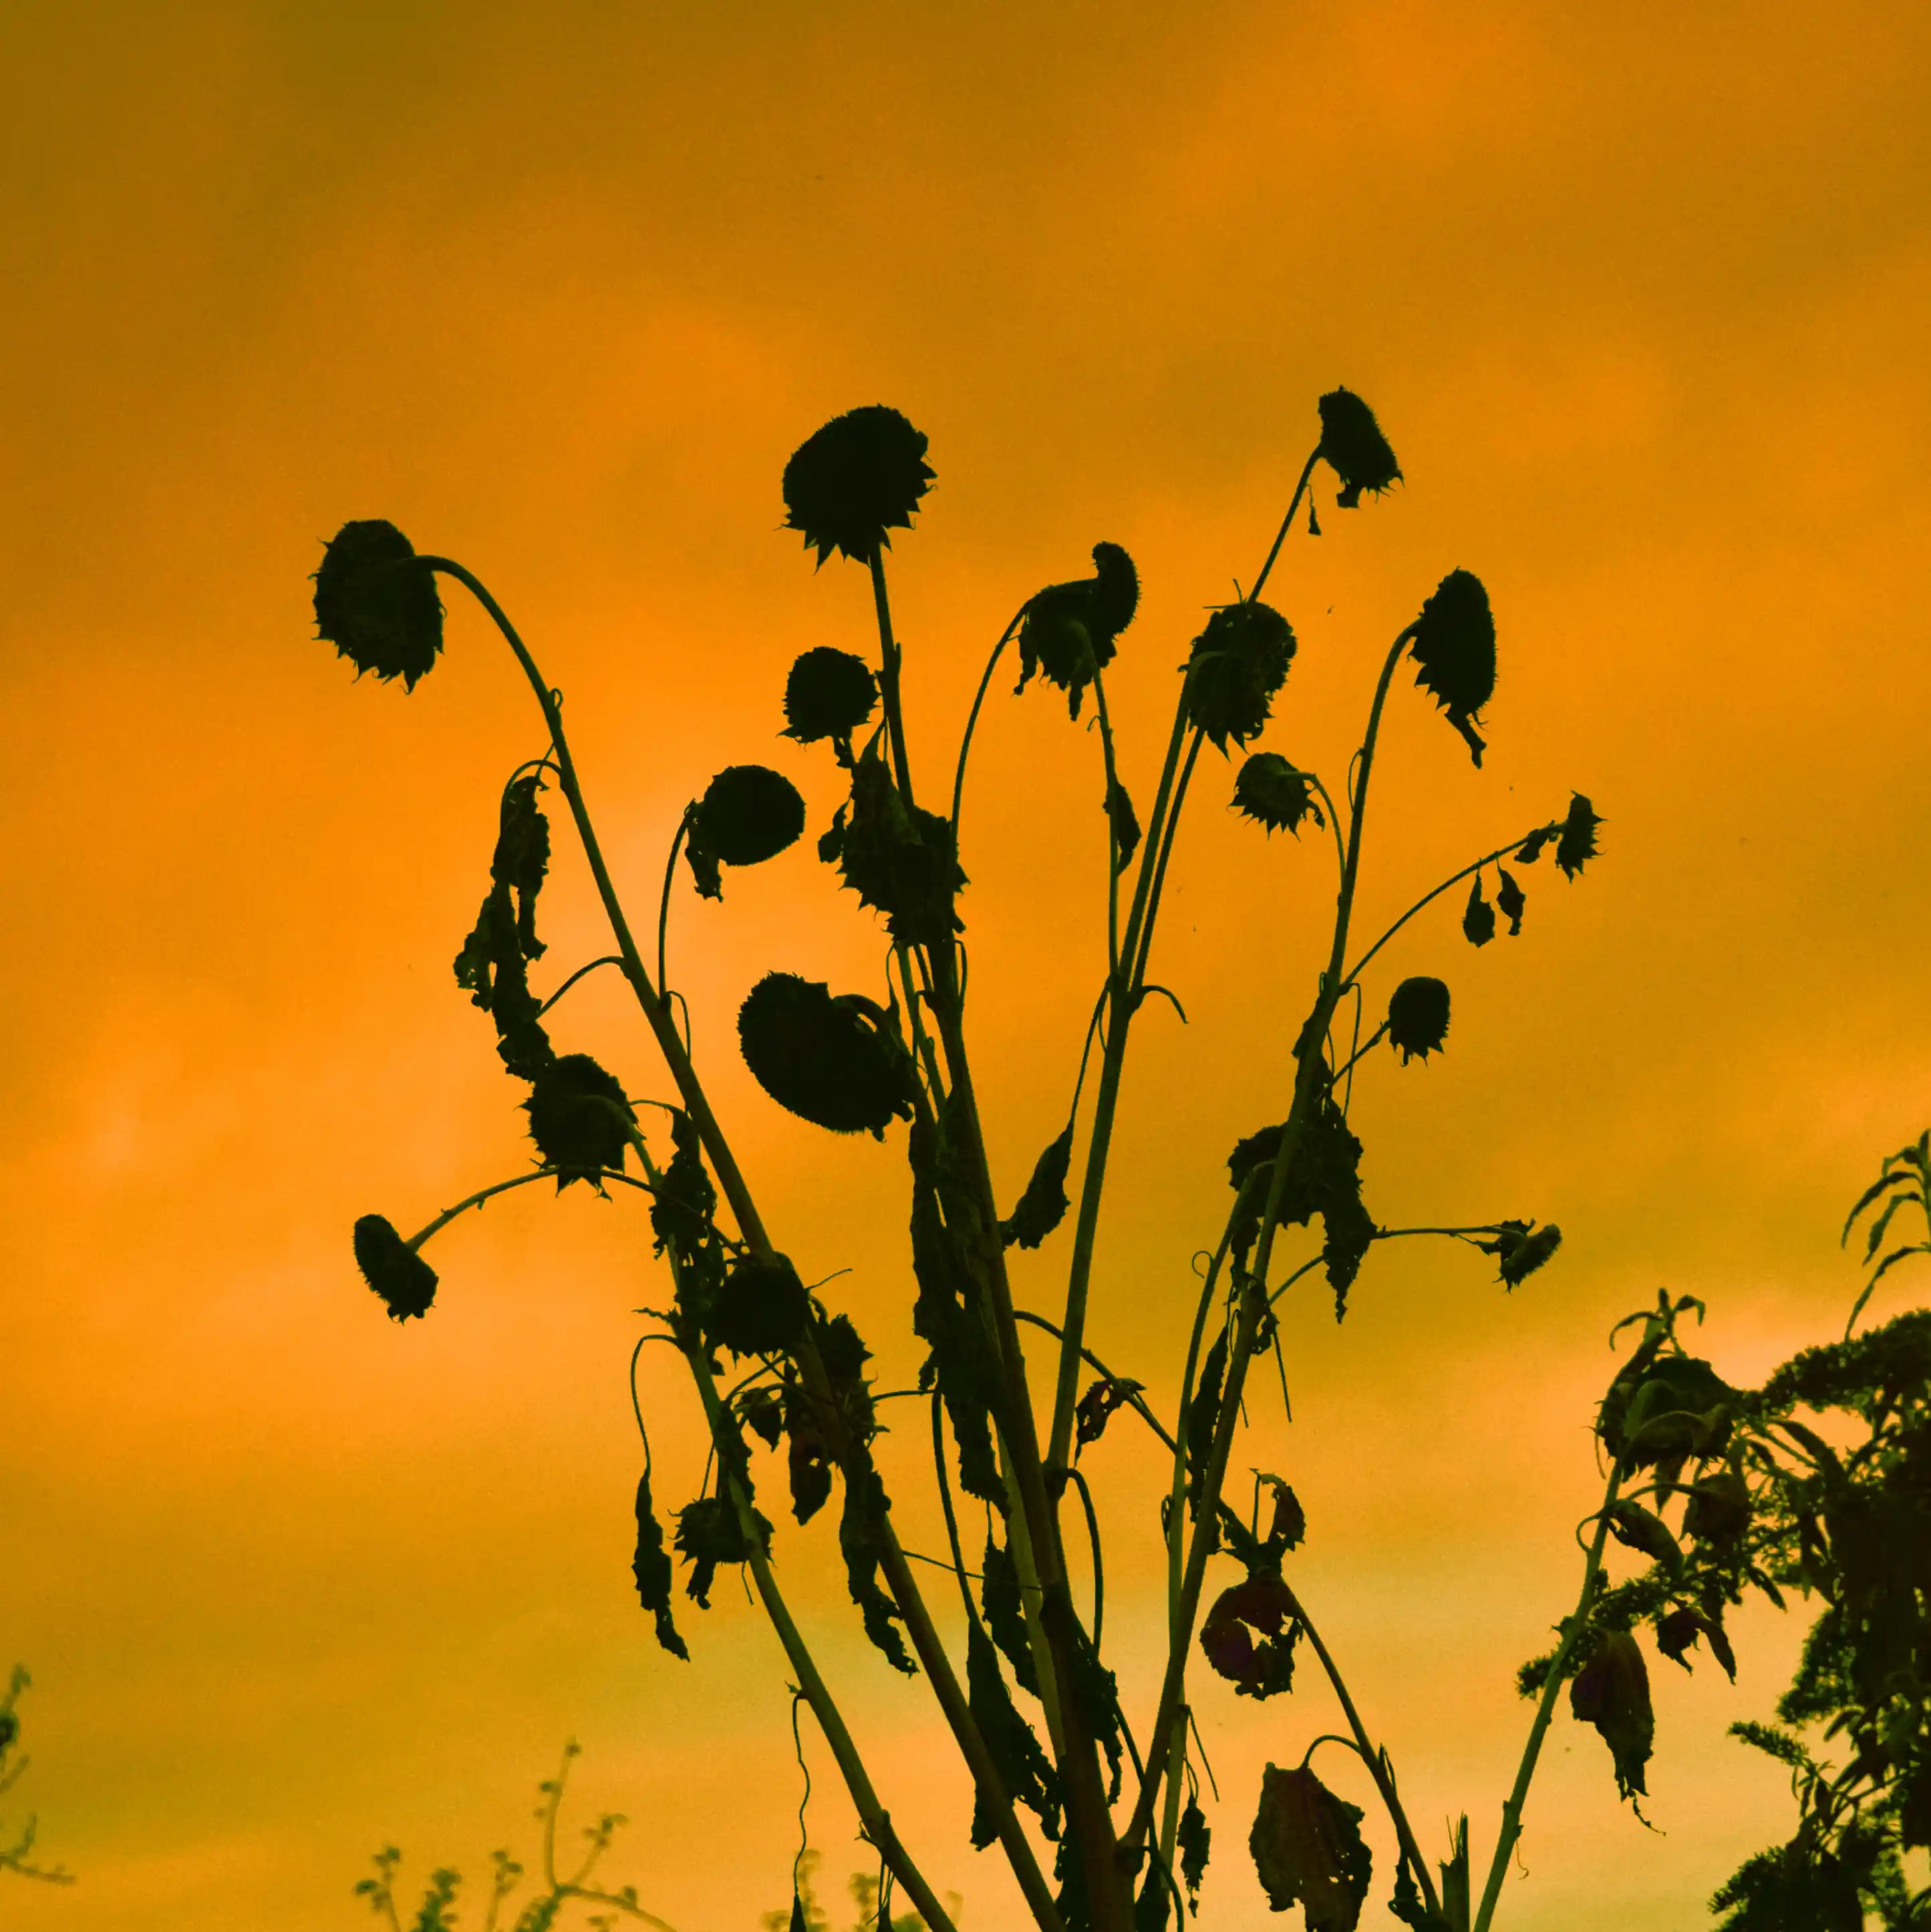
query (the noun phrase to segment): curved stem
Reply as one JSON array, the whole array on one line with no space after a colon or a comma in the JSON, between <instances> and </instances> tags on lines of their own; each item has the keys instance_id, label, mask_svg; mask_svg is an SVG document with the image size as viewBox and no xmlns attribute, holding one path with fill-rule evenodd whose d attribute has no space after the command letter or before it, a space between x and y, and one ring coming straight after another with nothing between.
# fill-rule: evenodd
<instances>
[{"instance_id":1,"label":"curved stem","mask_svg":"<svg viewBox=\"0 0 1931 1932\"><path fill-rule=\"evenodd\" d=\"M604 956L591 962L573 972L538 1008L536 1016L539 1019L554 1006L566 992L580 980L601 967L613 964L622 966L625 962L620 955Z\"/></svg>"},{"instance_id":2,"label":"curved stem","mask_svg":"<svg viewBox=\"0 0 1931 1932\"><path fill-rule=\"evenodd\" d=\"M667 1007L649 979L615 889L589 814L564 730L560 703L505 614L481 581L463 566L445 557L424 556L424 566L461 582L483 607L511 648L532 686L551 734L559 784L570 808L601 903L616 938L632 989L694 1124L745 1241L760 1254L770 1252L769 1240L731 1148L722 1133Z\"/></svg>"},{"instance_id":3,"label":"curved stem","mask_svg":"<svg viewBox=\"0 0 1931 1932\"><path fill-rule=\"evenodd\" d=\"M687 836L690 822L689 808L681 818L670 844L661 890L658 928L658 986L667 999L670 990L667 974L667 923L677 856Z\"/></svg>"},{"instance_id":4,"label":"curved stem","mask_svg":"<svg viewBox=\"0 0 1931 1932\"><path fill-rule=\"evenodd\" d=\"M1588 1553L1576 1612L1567 1621L1550 1666L1509 1798L1504 1801L1498 1840L1471 1932L1489 1932L1510 1861L1520 1835L1527 1796L1564 1677L1563 1668L1586 1626L1587 1613L1593 1598L1609 1530L1609 1512L1616 1499L1621 1472L1620 1457L1612 1463L1593 1543Z\"/></svg>"},{"instance_id":5,"label":"curved stem","mask_svg":"<svg viewBox=\"0 0 1931 1932\"><path fill-rule=\"evenodd\" d=\"M1177 1447L1174 1438L1146 1403L1143 1394L1138 1391L1127 1398L1127 1405L1139 1414L1165 1446L1172 1451ZM1015 1308L1015 1319L1038 1327L1057 1338L1063 1339L1063 1329L1046 1318L1029 1311ZM1081 1348L1081 1358L1103 1378L1113 1383L1120 1381L1092 1351Z\"/></svg>"},{"instance_id":6,"label":"curved stem","mask_svg":"<svg viewBox=\"0 0 1931 1932\"><path fill-rule=\"evenodd\" d=\"M405 1244L412 1250L416 1250L448 1223L472 1208L478 1208L494 1196L545 1178L554 1178L556 1171L553 1167L544 1166L479 1190L438 1215Z\"/></svg>"},{"instance_id":7,"label":"curved stem","mask_svg":"<svg viewBox=\"0 0 1931 1932\"><path fill-rule=\"evenodd\" d=\"M1354 1048L1344 1065L1336 1071L1329 1083L1330 1091L1351 1072L1355 1065L1385 1036L1389 1030L1389 1022L1384 1020L1366 1042Z\"/></svg>"},{"instance_id":8,"label":"curved stem","mask_svg":"<svg viewBox=\"0 0 1931 1932\"><path fill-rule=\"evenodd\" d=\"M1437 886L1408 908L1381 934L1348 971L1342 983L1343 990L1354 984L1370 961L1412 918L1444 892L1489 866L1515 853L1536 830L1546 828L1537 827L1478 859Z\"/></svg>"},{"instance_id":9,"label":"curved stem","mask_svg":"<svg viewBox=\"0 0 1931 1932\"><path fill-rule=\"evenodd\" d=\"M1312 472L1320 457L1319 444L1304 466L1288 508L1260 573L1243 602L1252 602L1258 600L1298 512L1300 503L1310 482Z\"/></svg>"},{"instance_id":10,"label":"curved stem","mask_svg":"<svg viewBox=\"0 0 1931 1932\"><path fill-rule=\"evenodd\" d=\"M1069 1467L1068 1475L1080 1496L1087 1523L1093 1570L1094 1608L1091 1630L1092 1648L1096 1658L1100 1649L1103 1621L1104 1580L1100 1531L1090 1487L1083 1473L1076 1466Z\"/></svg>"},{"instance_id":11,"label":"curved stem","mask_svg":"<svg viewBox=\"0 0 1931 1932\"><path fill-rule=\"evenodd\" d=\"M1437 1913L1440 1907L1436 1891L1396 1791L1392 1771L1384 1756L1372 1742L1354 1702L1332 1656L1297 1594L1284 1583L1291 1615L1298 1621L1323 1666L1352 1732L1354 1744L1376 1784L1403 1852L1416 1874L1429 1914Z\"/></svg>"},{"instance_id":12,"label":"curved stem","mask_svg":"<svg viewBox=\"0 0 1931 1932\"><path fill-rule=\"evenodd\" d=\"M1003 632L990 656L979 683L961 739L952 795L951 817L956 847L962 807L962 800L967 760L980 713L994 671L1004 649L1023 620L1025 608L1023 604Z\"/></svg>"}]
</instances>

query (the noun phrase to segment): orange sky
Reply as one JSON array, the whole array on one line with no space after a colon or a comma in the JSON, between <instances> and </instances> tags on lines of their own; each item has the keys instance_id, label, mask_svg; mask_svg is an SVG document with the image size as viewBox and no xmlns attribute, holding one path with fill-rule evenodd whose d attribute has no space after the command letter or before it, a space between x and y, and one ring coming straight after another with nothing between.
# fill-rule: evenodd
<instances>
[{"instance_id":1,"label":"orange sky","mask_svg":"<svg viewBox=\"0 0 1931 1932\"><path fill-rule=\"evenodd\" d=\"M647 904L683 801L748 758L796 777L821 824L835 802L828 761L773 739L784 668L807 646L865 647L868 600L848 566L814 575L777 528L786 456L812 428L856 403L904 408L930 436L938 483L892 555L913 725L929 770L946 761L985 652L1015 604L1123 543L1146 586L1110 686L1129 783L1143 800L1202 608L1251 579L1315 430L1314 399L1345 382L1378 410L1407 487L1296 539L1273 580L1303 644L1265 743L1336 778L1385 643L1458 565L1494 598L1502 677L1482 772L1403 678L1378 797L1369 914L1587 792L1606 855L1582 884L1531 889L1521 939L1476 956L1451 913L1418 924L1399 970L1452 982L1456 1030L1446 1058L1357 1088L1369 1203L1386 1223L1534 1214L1569 1240L1557 1266L1506 1299L1474 1257L1377 1253L1337 1331L1311 1296L1288 1323L1297 1422L1258 1400L1252 1454L1307 1504L1310 1546L1297 1574L1396 1753L1418 1824L1471 1809L1490 1833L1527 1714L1511 1694L1574 1589L1570 1526L1591 1506L1588 1422L1611 1322L1666 1282L1711 1298L1710 1348L1739 1378L1841 1323L1856 1274L1834 1245L1849 1198L1931 1118L1926 549L1930 19L1919 6L14 6L1 26L0 641L15 833L6 858L1 1665L26 1660L43 1845L84 1875L73 1892L0 1891L0 1921L65 1932L364 1922L349 1895L384 1840L481 1876L490 1846L529 1849L529 1790L568 1735L586 1805L636 1820L611 1866L680 1931L748 1927L784 1898L796 1778L784 1665L733 1582L689 1620L694 1661L650 1642L628 1577L628 1504L637 1468L622 1372L640 1303L664 1292L637 1206L529 1190L438 1243L431 1318L398 1331L358 1282L346 1234L377 1209L406 1228L525 1160L486 1024L451 986L487 861L497 785L542 736L505 654L454 593L443 667L413 695L355 684L307 609L319 542L349 516L386 516L496 589L566 692L576 749L634 907ZM1277 1112L1330 875L1318 844L1264 843L1223 809L1231 778L1210 760L1184 838L1155 974L1186 1004L1140 1034L1105 1232L1093 1343L1169 1406L1190 1310L1188 1258L1220 1225L1226 1148ZM1049 695L995 699L976 755L965 853L981 1082L1009 1192L1063 1114L1084 1013L1099 981L1097 752ZM732 1052L731 1014L769 967L875 984L880 945L804 847L730 884L721 908L680 898L673 940L702 1059L781 1244L836 1286L895 1382L915 1361L897 1145L827 1144L760 1095ZM1525 1932L1693 1926L1701 1900L1783 1826L1775 1769L1723 1740L1732 1717L1767 1714L1796 1634L1754 1621L1738 1691L1657 1678L1662 1728L1649 1835L1614 1799L1606 1752L1560 1718L1504 1922ZM980 1928L1015 1922L997 1857L963 1847L963 1780L945 1767L920 1688L902 1688L865 1648L844 1605L829 1530L781 1534L781 1562L894 1811L937 1882ZM1206 1922L1267 1920L1243 1845L1260 1766L1297 1760L1329 1708L1313 1692L1237 1708L1202 1690L1204 1726L1228 1802ZM1117 1428L1093 1456L1110 1526L1109 1646L1142 1708L1162 1611L1146 1537L1158 1479L1141 1442ZM568 1041L658 1091L642 1032L608 983L571 994ZM642 1382L672 1502L694 1492L701 1454L667 1352ZM553 962L601 950L579 868L546 898ZM835 1880L861 1862L820 1744L812 1835ZM1063 1234L1018 1276L1046 1307L1066 1256ZM901 1520L914 1547L940 1532L910 1495Z\"/></svg>"}]
</instances>

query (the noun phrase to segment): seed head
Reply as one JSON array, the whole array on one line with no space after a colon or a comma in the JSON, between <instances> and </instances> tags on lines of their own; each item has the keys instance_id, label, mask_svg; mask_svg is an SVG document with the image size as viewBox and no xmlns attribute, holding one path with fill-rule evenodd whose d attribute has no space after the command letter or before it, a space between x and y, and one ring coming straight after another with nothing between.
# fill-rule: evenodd
<instances>
[{"instance_id":1,"label":"seed head","mask_svg":"<svg viewBox=\"0 0 1931 1932\"><path fill-rule=\"evenodd\" d=\"M1413 1058L1443 1050L1450 1022L1450 1002L1448 987L1437 978L1417 976L1401 982L1391 997L1387 1018L1390 1045L1402 1053L1405 1065Z\"/></svg>"},{"instance_id":2,"label":"seed head","mask_svg":"<svg viewBox=\"0 0 1931 1932\"><path fill-rule=\"evenodd\" d=\"M1323 431L1318 454L1338 475L1343 486L1337 497L1337 507L1355 508L1364 490L1378 494L1402 476L1393 451L1366 402L1344 387L1321 397L1318 406Z\"/></svg>"},{"instance_id":3,"label":"seed head","mask_svg":"<svg viewBox=\"0 0 1931 1932\"><path fill-rule=\"evenodd\" d=\"M384 682L402 676L408 691L433 668L442 647L442 609L430 572L401 531L385 520L351 520L327 544L321 566L314 575L313 606L319 634L364 672L372 672Z\"/></svg>"},{"instance_id":4,"label":"seed head","mask_svg":"<svg viewBox=\"0 0 1931 1932\"><path fill-rule=\"evenodd\" d=\"M367 1284L382 1300L391 1318L399 1322L423 1316L433 1303L439 1279L435 1271L403 1238L386 1217L372 1214L359 1218L353 1228L352 1244L355 1261Z\"/></svg>"},{"instance_id":5,"label":"seed head","mask_svg":"<svg viewBox=\"0 0 1931 1932\"><path fill-rule=\"evenodd\" d=\"M1193 644L1189 662L1186 700L1189 718L1225 753L1229 738L1243 745L1258 736L1269 719L1272 699L1283 684L1297 646L1292 627L1279 612L1262 603L1249 601L1217 608Z\"/></svg>"},{"instance_id":6,"label":"seed head","mask_svg":"<svg viewBox=\"0 0 1931 1932\"><path fill-rule=\"evenodd\" d=\"M1318 827L1327 823L1309 784L1309 775L1295 768L1280 754L1262 752L1247 757L1237 776L1232 802L1234 808L1269 831L1283 828L1297 835L1303 819L1310 817Z\"/></svg>"},{"instance_id":7,"label":"seed head","mask_svg":"<svg viewBox=\"0 0 1931 1932\"><path fill-rule=\"evenodd\" d=\"M877 687L873 672L862 658L828 646L807 650L795 661L787 676L784 698L787 728L784 734L802 744L830 738L848 746L853 734L870 718L877 702Z\"/></svg>"},{"instance_id":8,"label":"seed head","mask_svg":"<svg viewBox=\"0 0 1931 1932\"><path fill-rule=\"evenodd\" d=\"M809 1311L805 1292L792 1264L783 1256L746 1255L726 1275L710 1307L706 1323L706 1334L739 1356L778 1354L787 1349L796 1341Z\"/></svg>"},{"instance_id":9,"label":"seed head","mask_svg":"<svg viewBox=\"0 0 1931 1932\"><path fill-rule=\"evenodd\" d=\"M1086 687L1115 655L1117 637L1130 624L1137 608L1139 580L1129 556L1119 544L1102 542L1091 551L1096 572L1093 578L1048 586L1028 600L1018 636L1022 674L1015 691L1022 691L1036 671L1068 694L1069 715L1077 718Z\"/></svg>"},{"instance_id":10,"label":"seed head","mask_svg":"<svg viewBox=\"0 0 1931 1932\"><path fill-rule=\"evenodd\" d=\"M796 841L803 830L806 808L802 796L787 778L772 769L755 765L729 766L713 778L694 810L692 832L721 862L738 866L754 866L778 854Z\"/></svg>"},{"instance_id":11,"label":"seed head","mask_svg":"<svg viewBox=\"0 0 1931 1932\"><path fill-rule=\"evenodd\" d=\"M879 1009L855 995L835 998L823 982L808 982L794 974L772 973L754 986L739 1011L739 1030L742 1054L754 1077L774 1101L802 1118L839 1133L869 1131L879 1138L892 1118L910 1117L910 1078L901 1046L881 1030Z\"/></svg>"},{"instance_id":12,"label":"seed head","mask_svg":"<svg viewBox=\"0 0 1931 1932\"><path fill-rule=\"evenodd\" d=\"M557 1169L559 1191L574 1180L582 1180L596 1184L601 1172L622 1170L636 1118L620 1083L591 1056L580 1053L561 1056L538 1072L531 1096L523 1106L529 1117L529 1131L545 1165Z\"/></svg>"},{"instance_id":13,"label":"seed head","mask_svg":"<svg viewBox=\"0 0 1931 1932\"><path fill-rule=\"evenodd\" d=\"M889 530L910 526L912 514L936 472L925 462L928 440L898 410L877 404L853 410L827 422L796 450L785 467L782 485L787 527L799 530L821 564L834 549L862 564L889 543Z\"/></svg>"},{"instance_id":14,"label":"seed head","mask_svg":"<svg viewBox=\"0 0 1931 1932\"><path fill-rule=\"evenodd\" d=\"M1449 721L1468 743L1474 764L1480 767L1486 742L1476 732L1480 712L1494 692L1497 670L1495 626L1487 592L1478 578L1459 568L1443 578L1409 632L1418 686L1430 692L1447 712Z\"/></svg>"}]
</instances>

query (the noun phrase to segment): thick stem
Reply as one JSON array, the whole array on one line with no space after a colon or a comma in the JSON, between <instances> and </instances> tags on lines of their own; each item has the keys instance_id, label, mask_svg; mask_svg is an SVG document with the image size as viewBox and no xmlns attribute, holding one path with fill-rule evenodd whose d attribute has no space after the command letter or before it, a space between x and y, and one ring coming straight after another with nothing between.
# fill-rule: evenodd
<instances>
[{"instance_id":1,"label":"thick stem","mask_svg":"<svg viewBox=\"0 0 1931 1932\"><path fill-rule=\"evenodd\" d=\"M554 746L559 784L570 808L600 898L622 958L625 974L704 1147L745 1241L760 1254L770 1252L770 1242L735 1157L715 1118L666 1002L651 982L614 886L582 793L564 728L560 703L506 615L482 583L464 566L449 559L427 556L421 560L430 569L451 576L468 588L492 619L516 656L536 697Z\"/></svg>"},{"instance_id":2,"label":"thick stem","mask_svg":"<svg viewBox=\"0 0 1931 1932\"><path fill-rule=\"evenodd\" d=\"M1471 1932L1489 1932L1514 1849L1521 1834L1526 1800L1564 1676L1564 1667L1585 1630L1609 1532L1609 1512L1615 1502L1621 1475L1621 1460L1612 1463L1595 1533L1588 1557L1576 1612L1566 1624L1549 1667L1510 1796L1503 1804L1501 1831Z\"/></svg>"}]
</instances>

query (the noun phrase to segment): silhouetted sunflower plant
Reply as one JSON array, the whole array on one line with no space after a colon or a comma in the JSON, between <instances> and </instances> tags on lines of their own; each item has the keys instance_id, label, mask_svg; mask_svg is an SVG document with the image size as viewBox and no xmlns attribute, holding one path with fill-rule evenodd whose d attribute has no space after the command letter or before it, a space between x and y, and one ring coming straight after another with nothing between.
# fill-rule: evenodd
<instances>
[{"instance_id":1,"label":"silhouetted sunflower plant","mask_svg":"<svg viewBox=\"0 0 1931 1932\"><path fill-rule=\"evenodd\" d=\"M1381 653L1346 787L1257 742L1270 730L1298 648L1291 619L1262 594L1324 466L1353 510L1402 475L1368 404L1339 388L1319 400L1320 434L1252 588L1209 614L1177 671L1171 730L1143 814L1117 763L1105 680L1135 619L1139 574L1117 543L1094 544L1091 572L1027 596L992 649L946 789L916 769L905 730L886 557L933 482L925 436L893 409L857 408L811 435L784 470L785 522L823 564L847 559L869 578L877 638L863 648L809 650L793 664L765 728L826 750L848 792L817 843L819 858L883 927L879 981L835 989L784 959L744 990L736 1045L766 1095L818 1130L901 1142L910 1166L910 1330L927 1352L920 1377L957 1606L928 1602L902 1546L874 1445L880 1427L867 1341L783 1251L712 1106L670 988L666 934L680 850L698 894L727 898L731 871L774 860L800 839L806 808L786 778L757 764L721 771L674 826L649 958L598 842L556 692L490 592L460 563L420 554L387 522L352 522L328 545L315 581L319 632L360 670L414 687L442 651L439 576L466 588L499 628L529 681L548 742L507 779L481 909L454 962L457 983L490 1022L538 1157L532 1171L481 1190L406 1239L380 1215L355 1225L355 1258L394 1319L425 1316L438 1289L424 1246L457 1216L504 1190L541 1180L642 1194L670 1291L649 1332L681 1354L714 1446L701 1493L661 1517L646 1446L635 1500L634 1583L664 1649L686 1656L675 1595L706 1606L721 1568L745 1568L880 1862L880 1922L908 1904L937 1932L952 1923L894 1821L779 1580L776 1516L830 1518L864 1634L898 1671L923 1677L973 1780L972 1844L1001 1847L1034 1922L1048 1932L1153 1932L1197 1910L1213 1846L1192 1710L1198 1696L1285 1695L1306 1652L1337 1694L1348 1734L1315 1739L1255 1793L1249 1848L1274 1908L1301 1905L1309 1932L1351 1932L1372 1885L1360 1816L1312 1767L1321 1743L1359 1755L1399 1846L1390 1910L1411 1927L1483 1932L1492 1919L1558 1686L1609 1741L1621 1790L1639 1794L1649 1724L1638 1624L1678 1661L1699 1641L1727 1661L1721 1609L1744 1582L1815 1577L1872 1474L1790 1420L1790 1404L1841 1389L1892 1458L1931 1457L1890 1390L1920 1370L1903 1340L1848 1345L1858 1367L1744 1396L1676 1346L1677 1303L1654 1315L1603 1411L1610 1490L1594 1522L1581 1607L1530 1678L1537 1714L1478 1898L1464 1820L1437 1871L1406 1816L1394 1774L1291 1578L1308 1527L1291 1486L1265 1475L1245 1512L1228 1497L1255 1364L1277 1348L1281 1298L1318 1270L1341 1318L1378 1244L1430 1234L1483 1254L1511 1290L1556 1253L1558 1229L1512 1216L1441 1229L1383 1226L1365 1202L1350 1102L1357 1076L1423 1064L1448 1046L1452 998L1441 978L1390 970L1414 922L1465 885L1467 940L1518 934L1539 864L1575 881L1597 856L1599 815L1582 794L1501 836L1375 936L1358 930L1357 903L1385 718L1408 674L1480 765L1498 656L1489 594L1469 570L1450 569ZM1317 956L1263 994L1281 1082L1277 1117L1237 1137L1170 1419L1085 1346L1098 1233L1129 1046L1142 1009L1179 826L1208 746L1239 760L1231 802L1265 840L1311 828L1333 846L1334 916ZM969 1061L960 817L973 730L1006 653L1096 724L1108 854L1106 968L1066 1121L1021 1186L992 1171ZM1160 1505L1137 1515L1165 1538L1171 1642L1157 1682L1121 1684L1103 1648L1098 1522L1080 1458L1126 1411L1171 1457ZM609 925L615 951L534 991L552 796L560 796ZM618 968L652 1032L660 1065L623 1078L562 1041L563 996L586 972ZM1063 1300L1048 1315L1015 1305L1007 1251L1040 1248L1071 1221ZM1864 1668L1834 1636L1807 1711L1855 1678L1882 1736L1891 1652ZM1646 1577L1609 1588L1603 1559L1611 1537L1652 1557ZM984 1549L966 1547L955 1492L984 1508ZM1824 1822L1816 1842L1855 1862L1867 1840ZM1075 1562L1093 1579L1090 1617L1070 1588ZM1899 1804L1921 1832L1927 1802L1915 1784ZM1680 1533L1657 1514L1673 1498L1686 1512Z\"/></svg>"}]
</instances>

